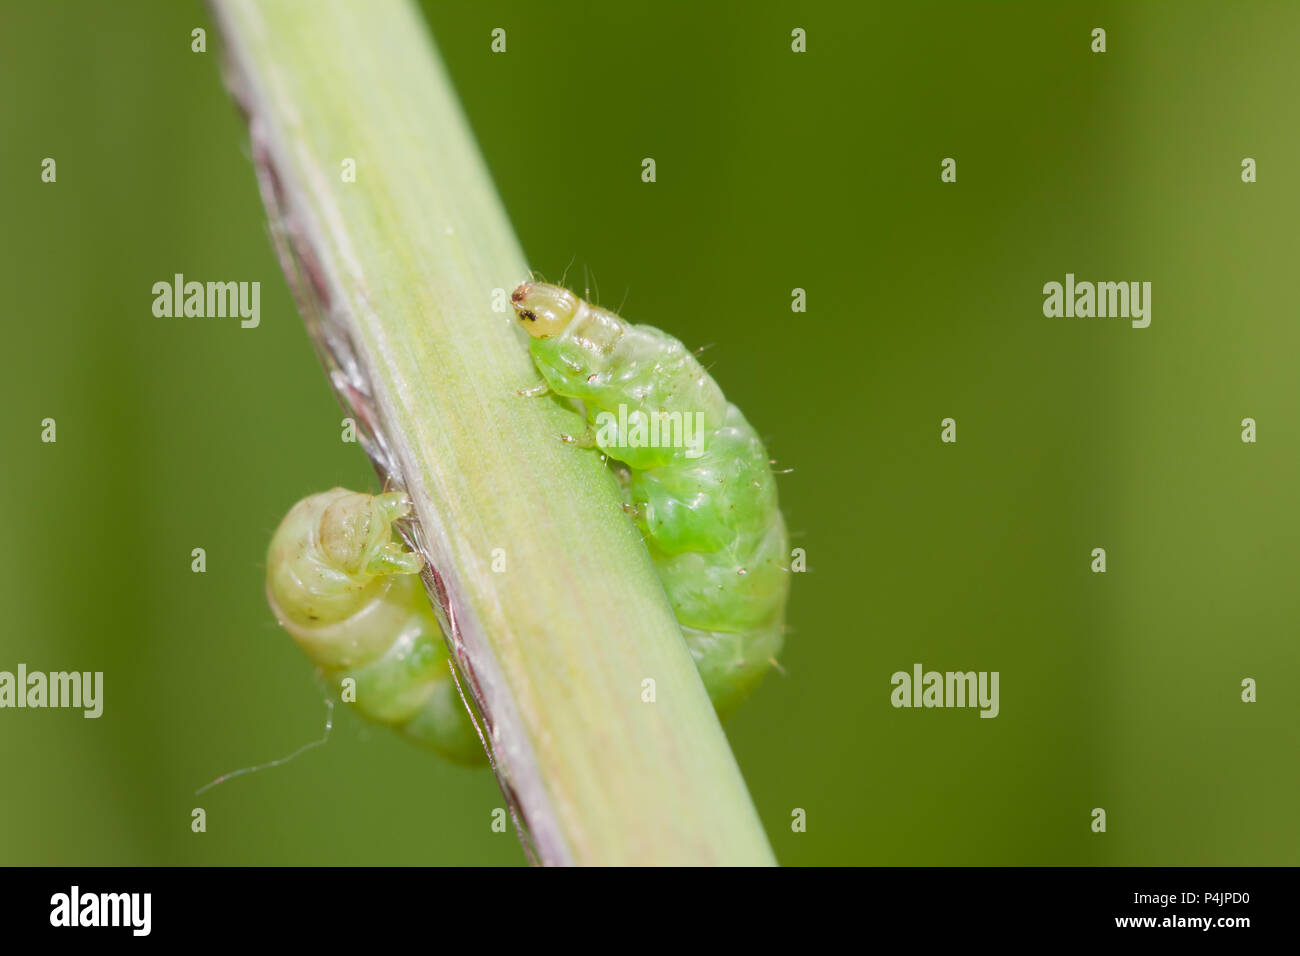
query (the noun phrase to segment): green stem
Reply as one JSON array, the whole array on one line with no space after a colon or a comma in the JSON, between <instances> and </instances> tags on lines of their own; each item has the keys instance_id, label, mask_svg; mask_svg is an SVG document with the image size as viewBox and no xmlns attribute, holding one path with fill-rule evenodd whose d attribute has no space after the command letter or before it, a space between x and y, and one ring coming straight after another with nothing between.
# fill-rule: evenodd
<instances>
[{"instance_id":1,"label":"green stem","mask_svg":"<svg viewBox=\"0 0 1300 956\"><path fill-rule=\"evenodd\" d=\"M761 825L639 536L620 508L616 485L597 457L559 442L571 414L552 401L516 395L539 379L509 312L493 311L494 290L510 291L527 273L525 260L419 15L406 1L213 0L232 91L249 117L255 165L283 264L333 382L357 419L380 472L410 494L417 515L409 537L439 572L425 580L442 612L464 687L476 696L500 780L542 863L760 864L774 862ZM494 549L504 549L506 572L493 572ZM655 703L642 700L646 679L655 681ZM348 159L355 161L355 183L340 175Z\"/></svg>"}]
</instances>

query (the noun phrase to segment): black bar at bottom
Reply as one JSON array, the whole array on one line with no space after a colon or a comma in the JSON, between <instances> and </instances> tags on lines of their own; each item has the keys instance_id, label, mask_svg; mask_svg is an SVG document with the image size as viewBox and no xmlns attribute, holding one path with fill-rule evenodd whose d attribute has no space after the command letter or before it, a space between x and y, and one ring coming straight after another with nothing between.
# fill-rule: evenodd
<instances>
[{"instance_id":1,"label":"black bar at bottom","mask_svg":"<svg viewBox=\"0 0 1300 956\"><path fill-rule=\"evenodd\" d=\"M703 870L537 873L522 869L230 869L66 868L6 869L0 899L0 928L7 943L26 937L74 936L80 945L110 938L217 941L224 937L257 938L268 928L297 945L381 944L393 932L434 943L445 933L496 936L511 926L528 935L569 943L596 929L621 933L604 940L648 943L679 921L698 922L701 932L729 941L781 932L818 936L839 926L864 944L896 934L918 941L1105 938L1180 942L1200 938L1224 942L1295 936L1296 868L1115 868L969 869Z\"/></svg>"}]
</instances>

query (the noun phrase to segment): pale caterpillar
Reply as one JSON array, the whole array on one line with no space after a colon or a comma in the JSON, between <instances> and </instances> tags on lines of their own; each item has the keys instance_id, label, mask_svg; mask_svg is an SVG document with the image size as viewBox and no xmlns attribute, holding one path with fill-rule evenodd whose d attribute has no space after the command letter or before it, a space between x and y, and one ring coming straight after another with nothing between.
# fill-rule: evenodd
<instances>
[{"instance_id":1,"label":"pale caterpillar","mask_svg":"<svg viewBox=\"0 0 1300 956\"><path fill-rule=\"evenodd\" d=\"M696 359L679 341L652 327L632 324L558 286L528 281L516 289L511 298L519 323L529 332L531 356L546 382L521 394L554 394L583 402L590 422L602 426L579 443L594 445L622 467L623 503L642 533L706 689L719 715L725 717L756 687L782 646L788 587L787 536L764 443ZM422 558L393 541L392 523L407 514L410 505L399 492L372 496L337 488L299 501L276 530L268 553L268 598L279 621L337 689L347 677L355 680L354 706L365 718L395 726L418 743L460 762L481 762L484 753L473 722L460 698L441 631L419 579ZM666 413L701 424L694 442L638 442L629 432L650 413Z\"/></svg>"},{"instance_id":2,"label":"pale caterpillar","mask_svg":"<svg viewBox=\"0 0 1300 956\"><path fill-rule=\"evenodd\" d=\"M333 689L365 718L395 727L412 740L458 763L482 763L487 757L453 677L445 641L419 576L423 561L419 553L406 551L392 538L392 523L408 514L409 504L402 493L394 492L373 496L337 488L305 498L290 510L273 536L267 558L267 596L278 621L317 666Z\"/></svg>"}]
</instances>

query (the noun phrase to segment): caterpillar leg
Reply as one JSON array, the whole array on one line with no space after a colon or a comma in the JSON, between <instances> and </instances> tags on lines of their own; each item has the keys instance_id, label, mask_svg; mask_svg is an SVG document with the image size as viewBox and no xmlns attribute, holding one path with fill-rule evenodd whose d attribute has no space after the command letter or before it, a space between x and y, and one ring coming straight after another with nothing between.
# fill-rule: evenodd
<instances>
[{"instance_id":1,"label":"caterpillar leg","mask_svg":"<svg viewBox=\"0 0 1300 956\"><path fill-rule=\"evenodd\" d=\"M278 619L345 702L366 719L398 729L410 739L450 759L467 764L483 762L486 756L454 682L444 637L418 576L424 561L418 553L405 551L393 536L393 524L411 511L408 499L396 492L373 496L338 488L302 500L289 512L272 539L268 555L268 599Z\"/></svg>"},{"instance_id":2,"label":"caterpillar leg","mask_svg":"<svg viewBox=\"0 0 1300 956\"><path fill-rule=\"evenodd\" d=\"M580 448L593 448L597 446L596 433L592 428L588 427L578 435L560 434L559 436L560 440L567 444L573 445Z\"/></svg>"},{"instance_id":3,"label":"caterpillar leg","mask_svg":"<svg viewBox=\"0 0 1300 956\"><path fill-rule=\"evenodd\" d=\"M518 390L517 393L520 397L533 398L542 397L546 395L550 392L550 387L548 383L544 381L536 385Z\"/></svg>"},{"instance_id":4,"label":"caterpillar leg","mask_svg":"<svg viewBox=\"0 0 1300 956\"><path fill-rule=\"evenodd\" d=\"M423 568L423 557L418 553L404 550L399 542L387 540L372 551L365 567L366 572L376 575L391 574L418 574ZM390 535L394 523L410 513L411 505L406 495L397 491L373 497L372 504L375 520L382 523Z\"/></svg>"}]
</instances>

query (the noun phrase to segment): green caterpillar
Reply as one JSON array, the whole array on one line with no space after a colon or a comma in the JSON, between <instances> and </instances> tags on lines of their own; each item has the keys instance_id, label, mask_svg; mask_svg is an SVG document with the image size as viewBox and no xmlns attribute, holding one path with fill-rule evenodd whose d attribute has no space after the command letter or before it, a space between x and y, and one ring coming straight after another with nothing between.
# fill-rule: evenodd
<instances>
[{"instance_id":1,"label":"green caterpillar","mask_svg":"<svg viewBox=\"0 0 1300 956\"><path fill-rule=\"evenodd\" d=\"M267 563L267 599L280 624L319 668L337 693L367 719L397 728L410 739L458 763L484 763L486 754L454 681L445 640L418 575L424 561L418 553L405 551L392 538L392 523L408 514L409 502L398 492L373 496L337 488L305 498L290 510L271 539Z\"/></svg>"},{"instance_id":2,"label":"green caterpillar","mask_svg":"<svg viewBox=\"0 0 1300 956\"><path fill-rule=\"evenodd\" d=\"M625 502L643 534L700 675L719 715L725 717L754 689L782 647L788 587L788 539L767 454L761 439L696 359L677 339L647 325L634 325L558 286L528 281L515 289L511 300L519 322L530 335L530 353L550 392L584 402L596 445L608 457L625 465Z\"/></svg>"},{"instance_id":3,"label":"green caterpillar","mask_svg":"<svg viewBox=\"0 0 1300 956\"><path fill-rule=\"evenodd\" d=\"M546 383L523 394L554 394L583 402L592 430L577 443L595 446L619 465L626 507L641 530L703 682L720 717L726 717L757 685L782 647L788 587L788 539L763 441L682 343L652 327L632 324L558 286L528 281L515 290L511 299L518 320L530 335L530 353ZM399 492L373 496L337 489L299 501L276 530L268 556L268 598L279 621L339 691L350 677L355 683L352 704L366 718L396 727L418 743L461 763L481 762L485 756L472 718L462 703L440 629L418 577L423 559L392 540L393 523L408 513L409 504Z\"/></svg>"}]
</instances>

